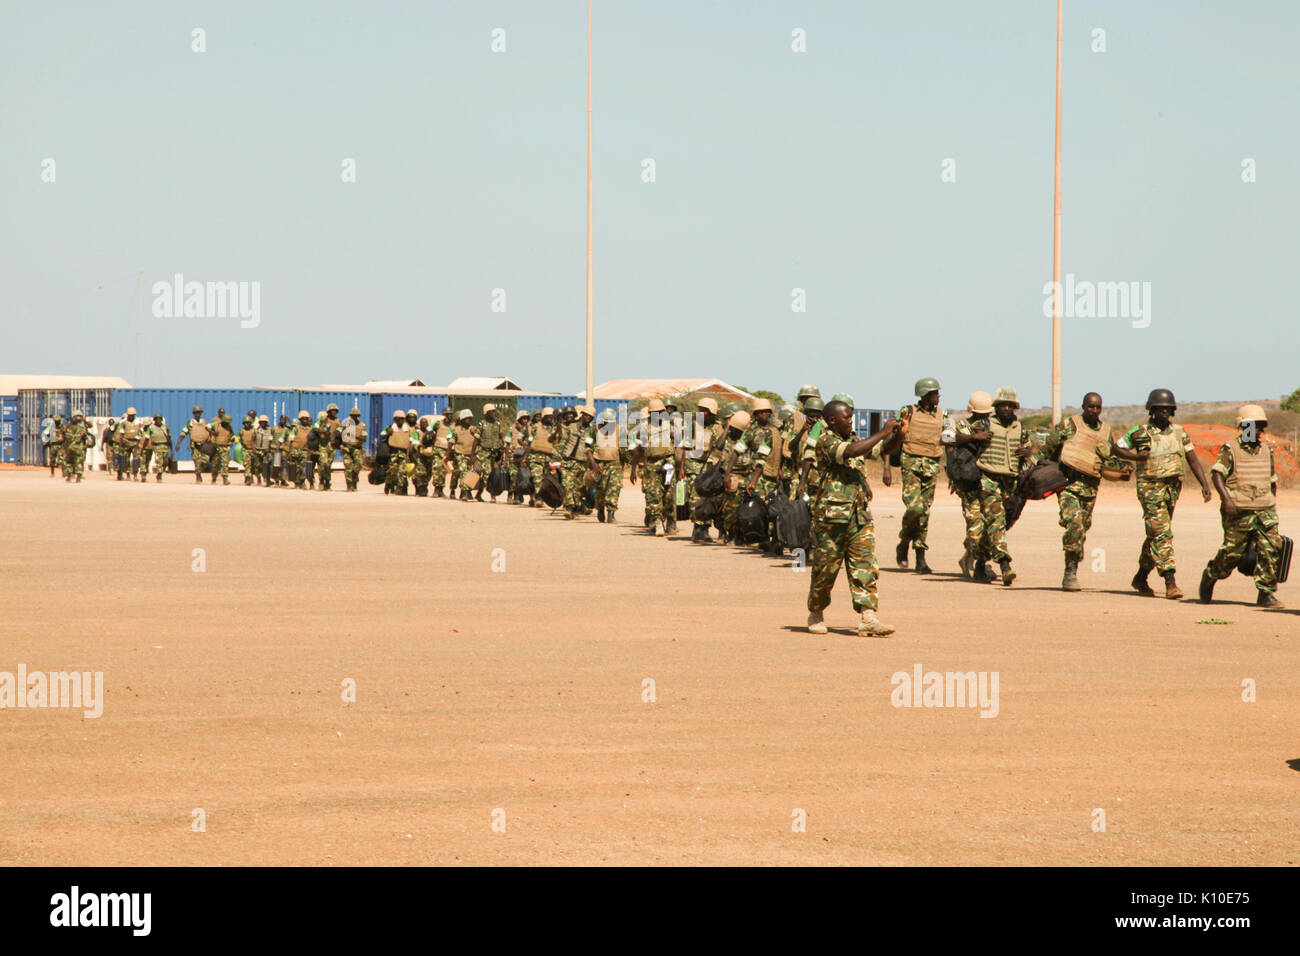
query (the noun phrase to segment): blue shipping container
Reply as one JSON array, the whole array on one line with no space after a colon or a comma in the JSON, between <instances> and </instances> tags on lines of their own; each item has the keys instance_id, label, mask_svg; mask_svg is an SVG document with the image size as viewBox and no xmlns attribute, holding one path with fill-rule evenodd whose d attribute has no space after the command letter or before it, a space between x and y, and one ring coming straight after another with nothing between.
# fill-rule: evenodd
<instances>
[{"instance_id":1,"label":"blue shipping container","mask_svg":"<svg viewBox=\"0 0 1300 956\"><path fill-rule=\"evenodd\" d=\"M159 388L155 389L117 389L112 396L112 416L120 419L129 407L135 407L139 418L150 420L155 413L161 413L172 432L174 442L192 415L192 406L202 406L204 419L210 421L217 415L218 409L224 407L237 430L249 409L269 416L275 424L280 414L296 415L301 406L294 391L254 389L212 389ZM180 461L192 461L188 440L181 444L175 457Z\"/></svg>"},{"instance_id":2,"label":"blue shipping container","mask_svg":"<svg viewBox=\"0 0 1300 956\"><path fill-rule=\"evenodd\" d=\"M14 396L0 396L0 463L17 463L19 456L20 436L18 412L18 397Z\"/></svg>"}]
</instances>

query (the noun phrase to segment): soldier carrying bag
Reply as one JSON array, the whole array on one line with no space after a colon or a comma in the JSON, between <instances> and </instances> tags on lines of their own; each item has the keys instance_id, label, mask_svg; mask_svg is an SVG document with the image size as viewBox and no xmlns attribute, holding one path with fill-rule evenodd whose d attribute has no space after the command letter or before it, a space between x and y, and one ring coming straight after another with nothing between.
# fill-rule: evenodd
<instances>
[{"instance_id":1,"label":"soldier carrying bag","mask_svg":"<svg viewBox=\"0 0 1300 956\"><path fill-rule=\"evenodd\" d=\"M532 496L534 493L531 470L527 467L522 465L518 468L515 489L516 498L521 498L526 494Z\"/></svg>"},{"instance_id":2,"label":"soldier carrying bag","mask_svg":"<svg viewBox=\"0 0 1300 956\"><path fill-rule=\"evenodd\" d=\"M767 541L767 517L766 510L761 500L754 496L747 495L738 508L735 524L736 540L743 545Z\"/></svg>"},{"instance_id":3,"label":"soldier carrying bag","mask_svg":"<svg viewBox=\"0 0 1300 956\"><path fill-rule=\"evenodd\" d=\"M537 498L553 509L558 508L564 502L564 489L554 470L549 468L537 493Z\"/></svg>"},{"instance_id":4,"label":"soldier carrying bag","mask_svg":"<svg viewBox=\"0 0 1300 956\"><path fill-rule=\"evenodd\" d=\"M695 478L695 490L698 497L706 498L721 494L725 488L726 478L720 464L715 463L707 468Z\"/></svg>"},{"instance_id":5,"label":"soldier carrying bag","mask_svg":"<svg viewBox=\"0 0 1300 956\"><path fill-rule=\"evenodd\" d=\"M486 489L490 495L494 497L507 491L510 485L508 469L502 465L498 465L492 468L487 482Z\"/></svg>"},{"instance_id":6,"label":"soldier carrying bag","mask_svg":"<svg viewBox=\"0 0 1300 956\"><path fill-rule=\"evenodd\" d=\"M1280 536L1282 545L1279 554L1277 577L1277 583L1284 583L1288 580L1293 550L1293 540L1286 536ZM1253 537L1237 566L1237 570L1244 576L1252 577L1257 569L1258 559Z\"/></svg>"}]
</instances>

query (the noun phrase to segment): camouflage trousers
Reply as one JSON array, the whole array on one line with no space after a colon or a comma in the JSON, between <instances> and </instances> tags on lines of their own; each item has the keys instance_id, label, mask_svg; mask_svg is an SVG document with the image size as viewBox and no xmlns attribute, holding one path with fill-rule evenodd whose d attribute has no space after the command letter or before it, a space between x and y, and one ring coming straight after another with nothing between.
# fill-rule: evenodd
<instances>
[{"instance_id":1,"label":"camouflage trousers","mask_svg":"<svg viewBox=\"0 0 1300 956\"><path fill-rule=\"evenodd\" d=\"M1181 477L1163 478L1137 478L1137 496L1142 509L1146 534L1139 558L1139 570L1148 572L1154 568L1161 575L1175 570L1173 547L1172 518L1182 487Z\"/></svg>"},{"instance_id":2,"label":"camouflage trousers","mask_svg":"<svg viewBox=\"0 0 1300 956\"><path fill-rule=\"evenodd\" d=\"M328 447L322 447L316 451L316 471L319 487L323 490L330 490L331 484L332 468L335 456L335 449Z\"/></svg>"},{"instance_id":3,"label":"camouflage trousers","mask_svg":"<svg viewBox=\"0 0 1300 956\"><path fill-rule=\"evenodd\" d=\"M755 496L766 502L773 495L781 492L780 477L769 477L761 474L755 483Z\"/></svg>"},{"instance_id":4,"label":"camouflage trousers","mask_svg":"<svg viewBox=\"0 0 1300 956\"><path fill-rule=\"evenodd\" d=\"M582 506L585 494L585 481L587 473L586 463L572 460L565 460L561 468L560 475L564 492L564 507L571 510L576 510Z\"/></svg>"},{"instance_id":5,"label":"camouflage trousers","mask_svg":"<svg viewBox=\"0 0 1300 956\"><path fill-rule=\"evenodd\" d=\"M364 453L361 445L344 445L341 450L342 454L345 480L347 488L352 489L358 487L359 477L363 465ZM441 465L440 458L437 464Z\"/></svg>"},{"instance_id":6,"label":"camouflage trousers","mask_svg":"<svg viewBox=\"0 0 1300 956\"><path fill-rule=\"evenodd\" d=\"M1206 572L1214 581L1229 577L1253 540L1257 559L1254 581L1258 592L1273 594L1276 590L1282 544L1275 507L1257 510L1239 510L1236 516L1230 517L1220 511L1224 535L1222 546L1206 567Z\"/></svg>"},{"instance_id":7,"label":"camouflage trousers","mask_svg":"<svg viewBox=\"0 0 1300 956\"><path fill-rule=\"evenodd\" d=\"M531 474L533 490L532 499L536 501L536 495L547 472L551 454L544 452L531 452L528 457L527 462Z\"/></svg>"},{"instance_id":8,"label":"camouflage trousers","mask_svg":"<svg viewBox=\"0 0 1300 956\"><path fill-rule=\"evenodd\" d=\"M127 473L134 475L139 470L139 454L137 449L120 446L115 449L116 459L116 469L119 480Z\"/></svg>"},{"instance_id":9,"label":"camouflage trousers","mask_svg":"<svg viewBox=\"0 0 1300 956\"><path fill-rule=\"evenodd\" d=\"M922 551L927 550L927 539L928 523L938 481L938 473L926 475L912 468L903 466L901 470L902 485L901 494L905 510L901 520L899 541L910 541L915 550Z\"/></svg>"},{"instance_id":10,"label":"camouflage trousers","mask_svg":"<svg viewBox=\"0 0 1300 956\"><path fill-rule=\"evenodd\" d=\"M138 453L139 457L139 466L138 471L142 480L147 478L153 454L152 447L146 446L141 448Z\"/></svg>"},{"instance_id":11,"label":"camouflage trousers","mask_svg":"<svg viewBox=\"0 0 1300 956\"><path fill-rule=\"evenodd\" d=\"M1100 479L1074 478L1058 493L1059 523L1063 529L1062 544L1064 556L1067 560L1082 561L1086 537L1091 525Z\"/></svg>"},{"instance_id":12,"label":"camouflage trousers","mask_svg":"<svg viewBox=\"0 0 1300 956\"><path fill-rule=\"evenodd\" d=\"M674 510L675 490L672 485L665 486L662 466L667 459L661 459L657 461L643 461L638 469L644 495L649 525L652 531L658 522L663 522L666 529L669 522L674 520L675 516Z\"/></svg>"},{"instance_id":13,"label":"camouflage trousers","mask_svg":"<svg viewBox=\"0 0 1300 956\"><path fill-rule=\"evenodd\" d=\"M192 447L192 456L196 481L201 482L203 474L208 470L209 464L209 457L196 447Z\"/></svg>"},{"instance_id":14,"label":"camouflage trousers","mask_svg":"<svg viewBox=\"0 0 1300 956\"><path fill-rule=\"evenodd\" d=\"M964 550L967 555L980 560L987 560L992 556L986 533L986 524L981 505L981 495L979 489L965 490L958 489L957 493L961 503L966 532L964 542Z\"/></svg>"},{"instance_id":15,"label":"camouflage trousers","mask_svg":"<svg viewBox=\"0 0 1300 956\"><path fill-rule=\"evenodd\" d=\"M86 448L74 447L63 450L63 472L65 477L81 479L84 474Z\"/></svg>"},{"instance_id":16,"label":"camouflage trousers","mask_svg":"<svg viewBox=\"0 0 1300 956\"><path fill-rule=\"evenodd\" d=\"M153 466L155 475L160 476L166 472L170 461L170 449L166 446L160 446L153 449L152 454Z\"/></svg>"},{"instance_id":17,"label":"camouflage trousers","mask_svg":"<svg viewBox=\"0 0 1300 956\"><path fill-rule=\"evenodd\" d=\"M1005 503L1014 491L1017 480L1016 476L1008 475L996 475L981 473L980 510L984 525L983 536L988 557L1000 562L1005 559L1010 559L1006 544L1006 514Z\"/></svg>"},{"instance_id":18,"label":"camouflage trousers","mask_svg":"<svg viewBox=\"0 0 1300 956\"><path fill-rule=\"evenodd\" d=\"M213 479L214 483L218 473L224 480L228 480L229 466L231 447L229 446L217 445L213 457Z\"/></svg>"},{"instance_id":19,"label":"camouflage trousers","mask_svg":"<svg viewBox=\"0 0 1300 956\"><path fill-rule=\"evenodd\" d=\"M453 467L451 488L453 496L462 492L469 494L470 490L464 486L464 481L470 471L474 469L477 464L477 456L454 451L452 453Z\"/></svg>"},{"instance_id":20,"label":"camouflage trousers","mask_svg":"<svg viewBox=\"0 0 1300 956\"><path fill-rule=\"evenodd\" d=\"M699 498L695 489L695 481L703 471L705 466L703 462L687 458L684 468L683 482L685 486L685 502L687 513L693 516Z\"/></svg>"},{"instance_id":21,"label":"camouflage trousers","mask_svg":"<svg viewBox=\"0 0 1300 956\"><path fill-rule=\"evenodd\" d=\"M878 610L877 587L878 570L875 557L874 527L870 512L857 514L846 523L830 523L815 518L812 525L813 548L807 607L810 612L821 612L831 603L831 591L842 566L848 579L854 611Z\"/></svg>"},{"instance_id":22,"label":"camouflage trousers","mask_svg":"<svg viewBox=\"0 0 1300 956\"><path fill-rule=\"evenodd\" d=\"M291 466L294 485L298 488L304 488L308 485L307 464L312 458L312 453L306 449L290 448L285 451L285 461Z\"/></svg>"},{"instance_id":23,"label":"camouflage trousers","mask_svg":"<svg viewBox=\"0 0 1300 956\"><path fill-rule=\"evenodd\" d=\"M263 452L246 449L244 455L244 484L253 484L261 481L263 477L265 457Z\"/></svg>"},{"instance_id":24,"label":"camouflage trousers","mask_svg":"<svg viewBox=\"0 0 1300 956\"><path fill-rule=\"evenodd\" d=\"M414 450L411 456L415 466L412 476L412 481L417 496L427 496L434 467L441 464L441 459L436 459L429 448L430 454L426 455L420 450Z\"/></svg>"},{"instance_id":25,"label":"camouflage trousers","mask_svg":"<svg viewBox=\"0 0 1300 956\"><path fill-rule=\"evenodd\" d=\"M407 495L407 449L390 448L385 481L385 493Z\"/></svg>"},{"instance_id":26,"label":"camouflage trousers","mask_svg":"<svg viewBox=\"0 0 1300 956\"><path fill-rule=\"evenodd\" d=\"M621 461L608 461L598 464L599 476L596 488L596 506L611 510L617 509L623 484L623 474Z\"/></svg>"},{"instance_id":27,"label":"camouflage trousers","mask_svg":"<svg viewBox=\"0 0 1300 956\"><path fill-rule=\"evenodd\" d=\"M61 446L57 445L50 445L46 447L47 460L51 469L57 468L62 470L63 450Z\"/></svg>"}]
</instances>

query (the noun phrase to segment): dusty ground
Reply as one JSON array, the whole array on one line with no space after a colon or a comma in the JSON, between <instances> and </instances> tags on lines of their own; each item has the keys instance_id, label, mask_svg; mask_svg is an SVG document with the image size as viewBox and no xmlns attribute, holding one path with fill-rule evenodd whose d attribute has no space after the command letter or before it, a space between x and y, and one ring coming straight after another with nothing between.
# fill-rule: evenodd
<instances>
[{"instance_id":1,"label":"dusty ground","mask_svg":"<svg viewBox=\"0 0 1300 956\"><path fill-rule=\"evenodd\" d=\"M807 577L768 556L647 537L639 530L640 494L628 488L616 527L507 506L386 497L367 484L359 495L202 486L175 475L161 486L117 483L100 474L72 487L37 471L0 471L0 671L102 670L107 698L98 720L69 709L0 710L0 862L11 864L696 864L1291 864L1299 861L1300 733L1300 617L1254 610L1252 584L1237 576L1219 585L1217 606L1141 598L1128 590L1142 529L1130 487L1106 488L1088 546L1106 549L1105 571L1084 571L1085 594L1062 594L1055 504L1032 504L1010 539L1021 577L1010 590L956 579L961 520L955 499L941 493L931 525L933 577L890 571L900 509L896 489L877 489L876 522L882 547L881 616L900 629L890 640L856 638L842 579L827 620L844 628L819 638L803 631ZM893 708L891 674L923 669L998 672L999 710ZM1216 508L1185 495L1174 526L1183 587L1191 592L1219 539ZM1282 505L1283 530L1297 528L1298 498ZM1242 702L1244 679L1256 681L1257 703ZM356 680L356 703L341 700L346 678ZM206 832L192 831L194 809L205 811ZM643 702L644 679L653 679L656 701ZM1279 596L1300 607L1293 582ZM191 569L201 547L207 570ZM791 827L802 809L807 832Z\"/></svg>"}]
</instances>

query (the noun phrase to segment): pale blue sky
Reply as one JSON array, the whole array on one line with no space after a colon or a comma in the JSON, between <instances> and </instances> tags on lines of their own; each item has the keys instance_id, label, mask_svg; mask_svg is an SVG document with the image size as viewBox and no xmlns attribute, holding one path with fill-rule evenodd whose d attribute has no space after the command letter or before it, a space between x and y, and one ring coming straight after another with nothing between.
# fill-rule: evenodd
<instances>
[{"instance_id":1,"label":"pale blue sky","mask_svg":"<svg viewBox=\"0 0 1300 956\"><path fill-rule=\"evenodd\" d=\"M306 385L416 376L437 385L459 375L506 374L530 388L572 391L584 378L585 4L580 0L422 2L4 2L0 7L0 177L0 371L132 375L136 269L147 276L140 386ZM1049 0L866 2L596 2L596 378L712 376L789 395L804 380L855 393L861 405L898 405L920 375L938 376L952 405L973 389L1015 384L1027 405L1048 402L1050 322L1042 317L1042 284L1050 279L1055 4ZM1066 0L1063 269L1082 279L1152 283L1150 328L1121 319L1066 320L1065 400L1096 388L1117 405L1165 384L1185 399L1271 397L1300 386L1295 311L1284 285L1295 271L1300 193L1300 2ZM177 272L196 280L261 282L261 325L244 330L236 319L155 319L148 286ZM790 312L791 288L807 289L807 313ZM340 182L342 158L357 159L358 182ZM192 28L207 29L207 53L190 52ZM1241 182L1242 158L1256 159L1258 182ZM657 183L641 182L642 158L657 161ZM807 30L807 53L791 52L792 29ZM495 287L507 290L507 312L489 311ZM491 30L505 29L507 52L491 53ZM944 158L956 159L957 182L940 182ZM1091 52L1093 28L1106 29L1106 53ZM44 158L56 160L57 182L40 181Z\"/></svg>"}]
</instances>

